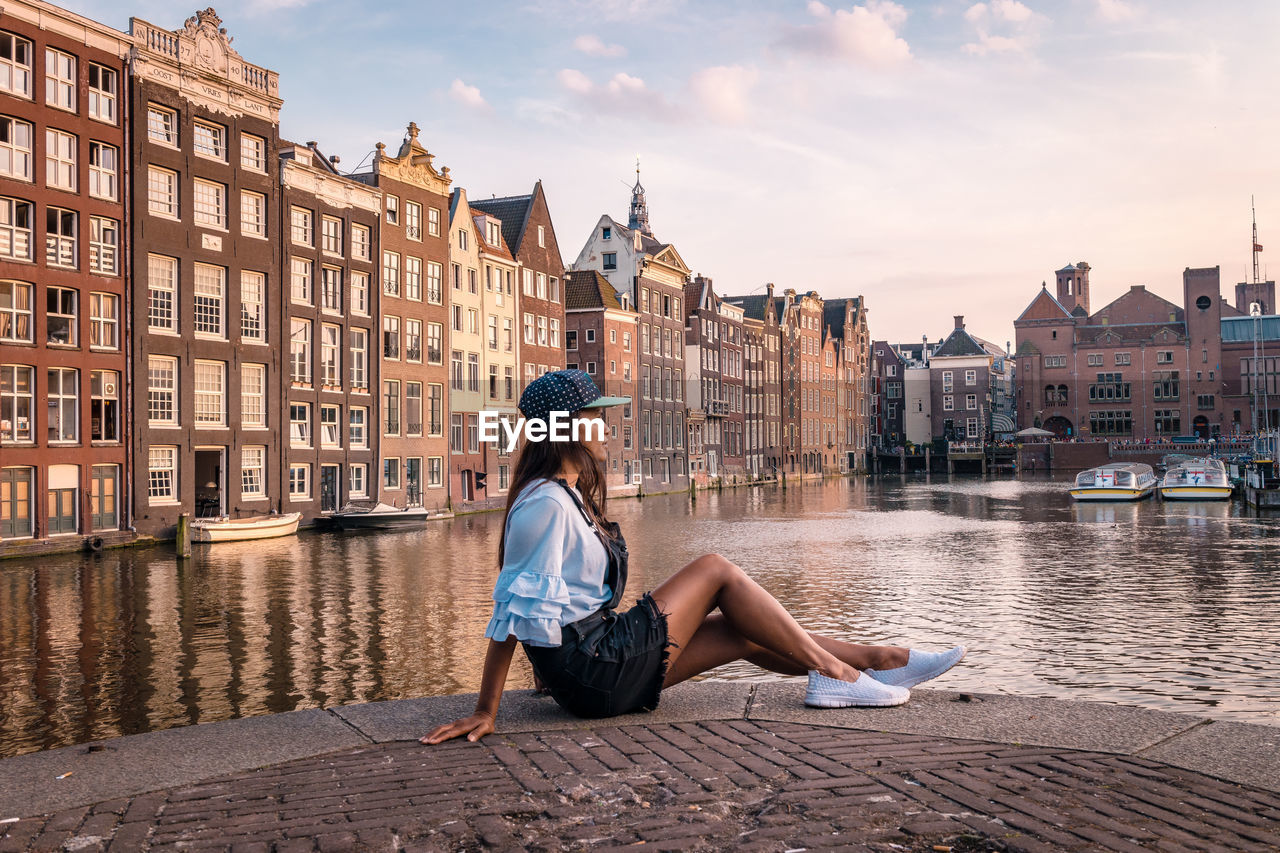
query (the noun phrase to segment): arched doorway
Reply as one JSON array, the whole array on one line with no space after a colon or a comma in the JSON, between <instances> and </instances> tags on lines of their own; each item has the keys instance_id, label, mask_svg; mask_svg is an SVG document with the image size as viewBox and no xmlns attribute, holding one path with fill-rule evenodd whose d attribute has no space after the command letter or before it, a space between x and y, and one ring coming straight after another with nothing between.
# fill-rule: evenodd
<instances>
[{"instance_id":1,"label":"arched doorway","mask_svg":"<svg viewBox=\"0 0 1280 853\"><path fill-rule=\"evenodd\" d=\"M1043 425L1043 429L1053 432L1058 439L1063 439L1068 438L1071 434L1071 421L1065 417L1056 415L1047 419Z\"/></svg>"},{"instance_id":2,"label":"arched doorway","mask_svg":"<svg viewBox=\"0 0 1280 853\"><path fill-rule=\"evenodd\" d=\"M1208 420L1206 416L1201 415L1194 418L1193 423L1193 430L1195 435L1202 440L1207 440L1209 437L1209 429Z\"/></svg>"}]
</instances>

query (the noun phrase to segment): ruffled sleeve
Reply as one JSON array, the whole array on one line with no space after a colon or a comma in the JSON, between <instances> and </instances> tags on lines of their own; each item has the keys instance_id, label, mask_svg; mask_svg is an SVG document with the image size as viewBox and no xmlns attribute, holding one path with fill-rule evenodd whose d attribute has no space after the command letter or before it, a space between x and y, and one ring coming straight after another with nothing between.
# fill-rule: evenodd
<instances>
[{"instance_id":1,"label":"ruffled sleeve","mask_svg":"<svg viewBox=\"0 0 1280 853\"><path fill-rule=\"evenodd\" d=\"M561 574L569 539L569 521L566 509L551 496L533 494L519 501L511 510L507 524L504 566L498 577L493 594L494 611L485 633L486 637L501 641L510 636L534 646L554 647L561 644L561 613L570 602L570 592Z\"/></svg>"}]
</instances>

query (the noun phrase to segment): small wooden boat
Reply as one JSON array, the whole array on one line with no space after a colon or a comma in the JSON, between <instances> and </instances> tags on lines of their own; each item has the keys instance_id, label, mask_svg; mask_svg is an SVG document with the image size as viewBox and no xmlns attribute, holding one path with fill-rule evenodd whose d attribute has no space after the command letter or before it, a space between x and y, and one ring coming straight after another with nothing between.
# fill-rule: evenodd
<instances>
[{"instance_id":1,"label":"small wooden boat","mask_svg":"<svg viewBox=\"0 0 1280 853\"><path fill-rule=\"evenodd\" d=\"M340 510L329 515L328 520L342 529L396 529L420 526L424 524L432 514L427 508L421 506L400 508L380 502L372 505L347 504Z\"/></svg>"},{"instance_id":2,"label":"small wooden boat","mask_svg":"<svg viewBox=\"0 0 1280 853\"><path fill-rule=\"evenodd\" d=\"M1162 498L1166 500L1182 500L1201 501L1228 500L1233 492L1223 461L1212 458L1194 458L1182 462L1168 470L1161 482L1159 490Z\"/></svg>"},{"instance_id":3,"label":"small wooden boat","mask_svg":"<svg viewBox=\"0 0 1280 853\"><path fill-rule=\"evenodd\" d=\"M283 514L232 519L225 517L196 519L191 522L191 540L196 543L209 543L267 539L291 535L295 534L302 516L300 512Z\"/></svg>"},{"instance_id":4,"label":"small wooden boat","mask_svg":"<svg viewBox=\"0 0 1280 853\"><path fill-rule=\"evenodd\" d=\"M1096 467L1080 473L1069 491L1072 498L1078 501L1133 501L1143 499L1153 494L1158 483L1151 466L1143 463L1116 463Z\"/></svg>"}]
</instances>

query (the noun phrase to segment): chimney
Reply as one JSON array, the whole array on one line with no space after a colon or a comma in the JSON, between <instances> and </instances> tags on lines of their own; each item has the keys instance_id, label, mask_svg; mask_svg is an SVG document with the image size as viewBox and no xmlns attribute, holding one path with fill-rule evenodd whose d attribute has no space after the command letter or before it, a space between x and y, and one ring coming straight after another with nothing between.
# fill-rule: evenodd
<instances>
[{"instance_id":1,"label":"chimney","mask_svg":"<svg viewBox=\"0 0 1280 853\"><path fill-rule=\"evenodd\" d=\"M954 315L955 327L956 330L962 330L965 328L964 323L964 319L963 315Z\"/></svg>"}]
</instances>

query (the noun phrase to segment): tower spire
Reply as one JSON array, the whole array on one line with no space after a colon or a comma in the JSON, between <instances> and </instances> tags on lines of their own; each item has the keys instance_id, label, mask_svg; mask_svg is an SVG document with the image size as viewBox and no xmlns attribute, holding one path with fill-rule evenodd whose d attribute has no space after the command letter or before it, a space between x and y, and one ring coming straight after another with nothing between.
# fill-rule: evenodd
<instances>
[{"instance_id":1,"label":"tower spire","mask_svg":"<svg viewBox=\"0 0 1280 853\"><path fill-rule=\"evenodd\" d=\"M1259 275L1259 255L1263 249L1262 245L1258 243L1258 236L1256 220L1256 208L1252 194L1251 197L1252 225L1252 259L1253 283L1258 284L1260 280Z\"/></svg>"},{"instance_id":2,"label":"tower spire","mask_svg":"<svg viewBox=\"0 0 1280 853\"><path fill-rule=\"evenodd\" d=\"M633 230L638 230L649 237L653 236L650 226L645 191L640 181L640 171L639 156L636 160L636 181L633 187L629 213L628 227Z\"/></svg>"}]
</instances>

